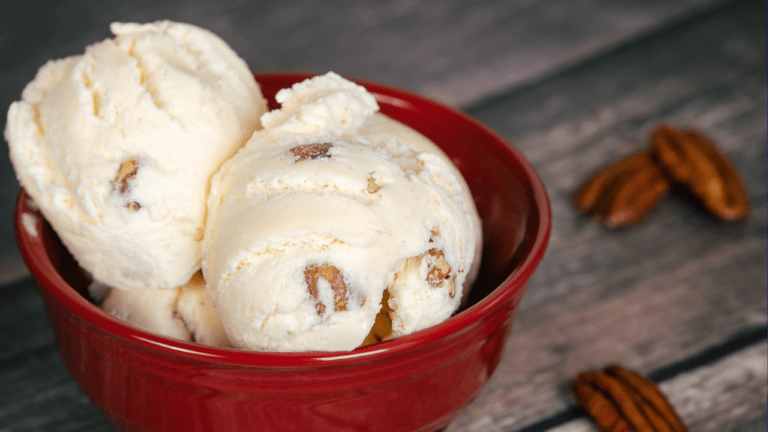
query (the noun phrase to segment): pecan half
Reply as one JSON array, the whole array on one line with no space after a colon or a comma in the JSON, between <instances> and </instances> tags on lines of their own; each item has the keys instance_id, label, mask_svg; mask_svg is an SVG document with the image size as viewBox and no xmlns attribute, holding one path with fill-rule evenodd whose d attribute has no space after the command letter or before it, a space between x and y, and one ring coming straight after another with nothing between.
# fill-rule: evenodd
<instances>
[{"instance_id":1,"label":"pecan half","mask_svg":"<svg viewBox=\"0 0 768 432\"><path fill-rule=\"evenodd\" d=\"M135 177L139 169L138 161L134 159L128 159L120 164L116 177L112 181L112 189L122 195L127 195L130 189L130 183ZM128 209L135 211L141 208L140 204L134 201L130 201L126 205Z\"/></svg>"},{"instance_id":2,"label":"pecan half","mask_svg":"<svg viewBox=\"0 0 768 432\"><path fill-rule=\"evenodd\" d=\"M734 165L709 139L699 132L691 130L681 130L668 125L662 125L653 131L650 137L651 148L654 156L670 178L687 187L694 196L700 200L703 206L715 216L726 221L736 221L746 219L749 215L750 210L749 197L743 181Z\"/></svg>"},{"instance_id":3,"label":"pecan half","mask_svg":"<svg viewBox=\"0 0 768 432\"><path fill-rule=\"evenodd\" d=\"M325 158L329 158L332 156L327 153L333 145L330 143L314 143L310 144L299 145L292 148L288 151L295 157L295 162L297 162L309 159Z\"/></svg>"},{"instance_id":4,"label":"pecan half","mask_svg":"<svg viewBox=\"0 0 768 432\"><path fill-rule=\"evenodd\" d=\"M652 407L653 414L657 417L663 419L671 431L680 432L688 431L687 429L656 384L648 378L636 372L614 364L606 367L603 371L610 376L614 377L633 390L644 403Z\"/></svg>"},{"instance_id":5,"label":"pecan half","mask_svg":"<svg viewBox=\"0 0 768 432\"><path fill-rule=\"evenodd\" d=\"M592 418L599 429L606 432L635 431L670 432L684 432L688 430L657 386L649 379L636 372L624 368L618 365L609 365L602 371L588 371L580 373L571 381L571 388L578 402Z\"/></svg>"},{"instance_id":6,"label":"pecan half","mask_svg":"<svg viewBox=\"0 0 768 432\"><path fill-rule=\"evenodd\" d=\"M320 276L328 282L329 282L334 293L334 311L342 311L346 310L348 295L348 288L344 280L342 273L334 266L327 264L311 264L304 269L304 274L310 295L318 300L318 284ZM326 305L321 302L317 302L316 307L319 316L325 312Z\"/></svg>"},{"instance_id":7,"label":"pecan half","mask_svg":"<svg viewBox=\"0 0 768 432\"><path fill-rule=\"evenodd\" d=\"M604 167L593 175L578 188L573 198L573 204L579 213L590 216L612 228L619 228L637 224L649 216L660 202L669 192L670 184L652 158L651 153L646 151L622 158Z\"/></svg>"}]
</instances>

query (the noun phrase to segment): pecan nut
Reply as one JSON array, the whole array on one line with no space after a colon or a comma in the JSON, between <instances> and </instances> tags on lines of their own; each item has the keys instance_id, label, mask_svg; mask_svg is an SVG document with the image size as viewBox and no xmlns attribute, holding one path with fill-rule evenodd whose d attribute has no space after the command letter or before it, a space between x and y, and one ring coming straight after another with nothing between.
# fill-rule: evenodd
<instances>
[{"instance_id":1,"label":"pecan nut","mask_svg":"<svg viewBox=\"0 0 768 432\"><path fill-rule=\"evenodd\" d=\"M336 312L347 310L348 292L348 288L342 273L336 267L329 264L311 264L304 269L304 277L310 294L314 299L319 299L318 282L321 277L329 283L334 294L334 309ZM326 305L319 301L316 305L316 309L319 315L325 313Z\"/></svg>"},{"instance_id":2,"label":"pecan nut","mask_svg":"<svg viewBox=\"0 0 768 432\"><path fill-rule=\"evenodd\" d=\"M332 156L328 152L333 145L330 143L314 143L310 144L298 145L288 150L294 157L295 162L297 162L309 159L311 160L319 158L329 158Z\"/></svg>"},{"instance_id":3,"label":"pecan nut","mask_svg":"<svg viewBox=\"0 0 768 432\"><path fill-rule=\"evenodd\" d=\"M367 189L366 187L367 192L372 194L378 192L381 188L381 186L377 183L375 178L371 175L367 180Z\"/></svg>"},{"instance_id":4,"label":"pecan nut","mask_svg":"<svg viewBox=\"0 0 768 432\"><path fill-rule=\"evenodd\" d=\"M662 125L653 131L650 137L651 147L654 157L672 180L687 187L707 210L720 219L727 221L736 221L746 219L749 215L750 210L749 197L743 181L734 165L709 139L699 132L691 130L682 130L666 125Z\"/></svg>"},{"instance_id":5,"label":"pecan nut","mask_svg":"<svg viewBox=\"0 0 768 432\"><path fill-rule=\"evenodd\" d=\"M617 365L609 365L602 371L588 371L580 373L571 381L571 388L578 402L592 418L598 428L606 432L632 431L687 432L688 430L671 405L654 382L640 374Z\"/></svg>"},{"instance_id":6,"label":"pecan nut","mask_svg":"<svg viewBox=\"0 0 768 432\"><path fill-rule=\"evenodd\" d=\"M579 213L590 216L612 228L620 228L636 224L644 220L654 211L658 204L669 192L670 184L659 167L655 164L650 152L646 151L621 158L599 170L577 189L572 202Z\"/></svg>"},{"instance_id":7,"label":"pecan nut","mask_svg":"<svg viewBox=\"0 0 768 432\"><path fill-rule=\"evenodd\" d=\"M455 286L451 274L451 267L445 259L444 251L433 248L423 255L427 262L428 270L426 278L426 282L433 288L447 288L450 297L453 298L455 295Z\"/></svg>"},{"instance_id":8,"label":"pecan nut","mask_svg":"<svg viewBox=\"0 0 768 432\"><path fill-rule=\"evenodd\" d=\"M138 173L139 165L138 161L135 159L126 159L119 167L116 176L112 181L112 189L122 196L127 197L130 192L131 183ZM142 207L137 201L129 201L125 206L132 211L136 211Z\"/></svg>"}]
</instances>

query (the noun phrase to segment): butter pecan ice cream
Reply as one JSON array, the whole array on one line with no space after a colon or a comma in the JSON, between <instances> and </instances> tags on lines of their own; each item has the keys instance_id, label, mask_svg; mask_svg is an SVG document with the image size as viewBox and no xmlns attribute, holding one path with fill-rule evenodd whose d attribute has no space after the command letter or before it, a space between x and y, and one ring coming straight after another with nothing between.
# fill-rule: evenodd
<instances>
[{"instance_id":1,"label":"butter pecan ice cream","mask_svg":"<svg viewBox=\"0 0 768 432\"><path fill-rule=\"evenodd\" d=\"M109 288L101 306L107 313L146 330L166 336L211 346L226 347L230 346L218 315L207 293L205 282L199 271L184 285L171 289L159 289L129 290L117 288Z\"/></svg>"},{"instance_id":2,"label":"butter pecan ice cream","mask_svg":"<svg viewBox=\"0 0 768 432\"><path fill-rule=\"evenodd\" d=\"M203 268L208 288L230 341L240 348L276 351L343 350L417 331L445 320L458 309L476 274L481 244L480 221L464 181L444 154L420 134L375 112L379 109L375 99L363 88L330 72L282 90L276 97L282 108L262 116L263 129L256 132L241 150L214 176L208 200L208 216L203 244Z\"/></svg>"},{"instance_id":3,"label":"butter pecan ice cream","mask_svg":"<svg viewBox=\"0 0 768 432\"><path fill-rule=\"evenodd\" d=\"M185 283L200 267L206 196L212 174L251 136L267 106L249 68L223 40L206 30L188 24L160 21L151 24L113 23L110 28L116 37L88 46L83 54L47 62L23 91L21 99L10 106L5 135L18 179L81 266L100 282L125 289L171 289Z\"/></svg>"}]
</instances>

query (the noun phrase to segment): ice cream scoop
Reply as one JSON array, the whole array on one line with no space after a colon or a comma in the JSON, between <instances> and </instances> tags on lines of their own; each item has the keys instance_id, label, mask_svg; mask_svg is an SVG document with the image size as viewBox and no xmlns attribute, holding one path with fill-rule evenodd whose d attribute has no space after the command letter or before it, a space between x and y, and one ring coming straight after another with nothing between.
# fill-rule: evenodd
<instances>
[{"instance_id":1,"label":"ice cream scoop","mask_svg":"<svg viewBox=\"0 0 768 432\"><path fill-rule=\"evenodd\" d=\"M125 289L170 289L184 284L200 268L202 238L206 212L205 200L212 174L246 141L258 125L259 116L266 111L266 103L247 65L223 40L206 30L188 24L160 21L151 24L113 23L110 28L116 37L88 46L84 54L47 62L23 91L21 100L10 105L5 133L17 178L81 266L100 282Z\"/></svg>"},{"instance_id":2,"label":"ice cream scoop","mask_svg":"<svg viewBox=\"0 0 768 432\"><path fill-rule=\"evenodd\" d=\"M212 346L226 347L230 346L216 311L207 293L202 275L198 272L185 285L171 289L128 290L115 288L109 290L101 305L107 313L146 330L167 336Z\"/></svg>"},{"instance_id":3,"label":"ice cream scoop","mask_svg":"<svg viewBox=\"0 0 768 432\"><path fill-rule=\"evenodd\" d=\"M444 155L421 147L435 146L413 131L389 130L386 119L371 120L378 108L374 98L363 88L330 72L281 91L276 97L283 107L262 117L264 129L256 132L241 150L223 165L212 181L203 249L203 273L231 343L240 348L275 351L349 350L361 345L369 334L380 311L385 310L389 321L376 339L387 339L414 332L447 319L457 310L476 273L481 241L479 219L464 182ZM412 147L400 140L412 133L422 141ZM365 127L367 121L384 122L377 127Z\"/></svg>"}]
</instances>

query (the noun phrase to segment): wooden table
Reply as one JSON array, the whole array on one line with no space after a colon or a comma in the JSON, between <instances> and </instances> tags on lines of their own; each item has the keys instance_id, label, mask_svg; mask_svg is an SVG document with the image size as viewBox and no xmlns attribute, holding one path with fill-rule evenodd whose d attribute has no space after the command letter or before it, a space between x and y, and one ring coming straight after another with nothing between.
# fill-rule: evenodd
<instances>
[{"instance_id":1,"label":"wooden table","mask_svg":"<svg viewBox=\"0 0 768 432\"><path fill-rule=\"evenodd\" d=\"M116 20L145 22L164 18L201 25L224 37L254 70L288 70L329 71L408 88L461 109L498 131L522 151L539 171L551 196L554 220L550 247L526 294L505 356L488 385L449 428L449 432L510 431L592 431L596 429L577 407L565 384L579 371L616 361L655 378L692 431L766 431L766 95L766 2L758 1L701 0L612 2L594 0L426 1L227 2L183 1L139 2L65 0L42 8L33 2L0 6L0 106L7 108L45 60L81 53L86 45L108 37L108 23ZM711 136L742 172L752 200L752 216L743 224L720 223L675 197L666 199L648 221L633 228L612 231L576 214L571 205L572 192L585 177L608 161L646 146L648 133L661 122L694 127ZM0 162L0 262L0 431L108 431L114 428L80 391L61 363L40 301L15 247L11 224L12 205L18 189L5 149Z\"/></svg>"}]
</instances>

